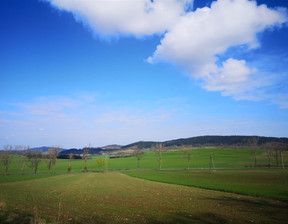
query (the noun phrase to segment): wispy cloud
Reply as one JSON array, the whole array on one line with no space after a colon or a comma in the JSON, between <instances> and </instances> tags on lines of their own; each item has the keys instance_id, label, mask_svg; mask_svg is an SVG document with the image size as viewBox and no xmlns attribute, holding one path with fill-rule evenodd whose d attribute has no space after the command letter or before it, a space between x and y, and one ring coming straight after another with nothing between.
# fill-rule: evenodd
<instances>
[{"instance_id":1,"label":"wispy cloud","mask_svg":"<svg viewBox=\"0 0 288 224\"><path fill-rule=\"evenodd\" d=\"M43 116L52 114L67 110L72 110L78 108L83 105L87 103L90 103L95 101L95 96L93 95L87 95L83 94L85 95L77 95L76 98L72 98L67 96L57 96L39 97L33 100L33 102L27 103L18 103L10 104L17 107L22 108L22 110L31 115L43 115Z\"/></svg>"},{"instance_id":2,"label":"wispy cloud","mask_svg":"<svg viewBox=\"0 0 288 224\"><path fill-rule=\"evenodd\" d=\"M126 106L118 102L114 102L107 99L102 100L94 94L85 93L85 95L59 96L48 96L30 100L24 103L13 103L13 110L2 110L3 118L0 119L0 126L3 129L0 134L0 139L11 140L11 135L15 136L21 145L21 140L26 142L22 144L30 144L29 141L35 144L62 145L73 147L77 146L82 147L89 143L97 145L106 144L110 144L112 140L116 143L129 143L134 140L142 140L138 138L143 135L143 139L156 139L160 136L165 135L161 130L165 125L173 123L174 120L182 120L182 115L177 109L173 109L173 106L180 107L178 99L163 99L156 103L152 102L139 106L139 102L135 105L131 104Z\"/></svg>"},{"instance_id":3,"label":"wispy cloud","mask_svg":"<svg viewBox=\"0 0 288 224\"><path fill-rule=\"evenodd\" d=\"M112 143L123 144L128 144L135 141L146 140L150 140L161 141L198 135L217 134L256 134L278 136L285 132L287 126L287 122L279 121L251 120L233 116L228 119L221 115L201 114L194 112L192 107L188 105L185 99L177 98L163 99L143 103L139 102L132 102L128 105L106 99L108 98L101 99L100 95L86 93L85 97L78 95L73 95L69 97L57 96L48 96L30 100L24 103L14 103L12 109L1 110L2 112L0 122L0 140L1 144L20 144L33 146L46 145L59 145L65 147L83 147L89 144L96 146L101 146Z\"/></svg>"}]
</instances>

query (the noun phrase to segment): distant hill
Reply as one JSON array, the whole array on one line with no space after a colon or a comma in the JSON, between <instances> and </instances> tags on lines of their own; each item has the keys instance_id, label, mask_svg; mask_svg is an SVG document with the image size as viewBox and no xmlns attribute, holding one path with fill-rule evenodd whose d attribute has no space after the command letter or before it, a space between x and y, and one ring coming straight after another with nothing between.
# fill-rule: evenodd
<instances>
[{"instance_id":1,"label":"distant hill","mask_svg":"<svg viewBox=\"0 0 288 224\"><path fill-rule=\"evenodd\" d=\"M205 146L226 147L224 146L235 147L245 147L249 146L249 141L252 137L256 137L254 136L197 136L199 137L184 138L173 140L166 141L162 142L142 141L133 143L122 147L123 148L150 148L154 147L158 144L161 143L165 147L188 146L193 146L198 147ZM260 138L259 139L258 145L261 145L268 142L282 142L288 144L288 138L265 137L259 136L255 136Z\"/></svg>"},{"instance_id":2,"label":"distant hill","mask_svg":"<svg viewBox=\"0 0 288 224\"><path fill-rule=\"evenodd\" d=\"M130 144L127 145L122 147L122 149L133 148L152 148L152 147L157 145L158 144L162 142L148 141L140 141L138 142L137 142Z\"/></svg>"},{"instance_id":3,"label":"distant hill","mask_svg":"<svg viewBox=\"0 0 288 224\"><path fill-rule=\"evenodd\" d=\"M113 144L114 145L109 145L102 147L100 147L104 150L119 150L123 147L121 145Z\"/></svg>"},{"instance_id":4,"label":"distant hill","mask_svg":"<svg viewBox=\"0 0 288 224\"><path fill-rule=\"evenodd\" d=\"M36 151L40 150L41 151L44 153L49 151L48 150L52 147L43 146L41 147L37 147L31 148L31 150ZM62 149L60 148L60 150L64 150Z\"/></svg>"},{"instance_id":5,"label":"distant hill","mask_svg":"<svg viewBox=\"0 0 288 224\"><path fill-rule=\"evenodd\" d=\"M70 149L64 150L60 152L60 155L68 154L72 153L73 154L83 154L83 149L72 149L74 148ZM102 151L104 150L101 148L90 148L89 150L89 154L98 154Z\"/></svg>"},{"instance_id":6,"label":"distant hill","mask_svg":"<svg viewBox=\"0 0 288 224\"><path fill-rule=\"evenodd\" d=\"M147 148L151 148L156 147L157 144L161 143L164 147L168 148L184 146L205 147L203 146L226 147L249 147L249 141L253 136L235 136L237 135L229 136L216 136L210 135L212 136L201 136L188 138L184 138L160 142L152 141L141 141L130 144L124 146L116 145L109 145L102 147L91 147L89 153L92 154L99 154L103 152L113 152L123 150L139 148L142 149ZM255 136L260 138L258 144L259 146L265 143L270 142L280 142L288 144L288 138L265 137L261 136ZM61 149L60 155L67 155L71 153L76 154L83 154L83 149L70 148L72 149ZM31 150L40 150L44 153L48 151L50 147L43 146L41 147L32 148Z\"/></svg>"},{"instance_id":7,"label":"distant hill","mask_svg":"<svg viewBox=\"0 0 288 224\"><path fill-rule=\"evenodd\" d=\"M113 147L109 148L103 148L97 147L99 148L90 148L89 150L89 154L99 154L103 152L111 152L121 150L121 147L111 148ZM83 149L72 149L74 148L70 149L64 150L60 152L60 155L66 155L71 153L74 154L79 154L79 155L83 154Z\"/></svg>"}]
</instances>

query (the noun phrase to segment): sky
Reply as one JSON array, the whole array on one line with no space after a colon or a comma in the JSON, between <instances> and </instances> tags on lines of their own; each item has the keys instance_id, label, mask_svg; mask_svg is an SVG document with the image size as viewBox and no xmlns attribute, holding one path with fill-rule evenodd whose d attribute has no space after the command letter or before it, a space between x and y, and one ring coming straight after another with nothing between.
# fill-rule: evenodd
<instances>
[{"instance_id":1,"label":"sky","mask_svg":"<svg viewBox=\"0 0 288 224\"><path fill-rule=\"evenodd\" d=\"M139 141L160 141L206 135L254 135L278 137L288 137L288 1L284 0L152 0L0 0L0 148L7 144L37 146L59 146L65 148L119 144L124 145Z\"/></svg>"}]
</instances>

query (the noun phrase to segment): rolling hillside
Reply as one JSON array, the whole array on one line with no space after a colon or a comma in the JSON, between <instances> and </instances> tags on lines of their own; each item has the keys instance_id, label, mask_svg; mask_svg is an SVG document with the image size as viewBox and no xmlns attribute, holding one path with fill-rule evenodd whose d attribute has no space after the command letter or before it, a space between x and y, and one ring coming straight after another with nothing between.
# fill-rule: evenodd
<instances>
[{"instance_id":1,"label":"rolling hillside","mask_svg":"<svg viewBox=\"0 0 288 224\"><path fill-rule=\"evenodd\" d=\"M238 136L202 136L187 138L183 138L174 140L170 140L161 142L151 141L141 141L130 144L123 146L118 145L114 145L99 147L94 147L90 148L90 154L99 154L103 152L112 152L134 148L138 148L142 149L147 148L151 148L155 147L160 143L165 147L169 148L172 147L188 146L201 147L243 147L249 147L249 142L254 136ZM283 143L288 144L288 138L265 137L259 136L255 137L259 137L258 146L260 146L268 142L279 142ZM61 149L61 154L67 154L71 153L76 154L83 154L83 149L72 148L70 149ZM43 152L47 152L50 147L42 147L32 148L32 150L40 150Z\"/></svg>"}]
</instances>

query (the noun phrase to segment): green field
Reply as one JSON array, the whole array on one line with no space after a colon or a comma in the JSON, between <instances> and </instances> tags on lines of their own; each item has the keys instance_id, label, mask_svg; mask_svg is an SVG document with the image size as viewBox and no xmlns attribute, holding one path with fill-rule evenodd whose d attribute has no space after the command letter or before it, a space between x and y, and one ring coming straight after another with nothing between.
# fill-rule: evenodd
<instances>
[{"instance_id":1,"label":"green field","mask_svg":"<svg viewBox=\"0 0 288 224\"><path fill-rule=\"evenodd\" d=\"M203 170L193 171L150 171L128 172L125 173L131 176L154 181L190 186L236 193L264 197L268 197L288 201L288 170L266 169L247 169L245 170L227 170L207 171Z\"/></svg>"},{"instance_id":2,"label":"green field","mask_svg":"<svg viewBox=\"0 0 288 224\"><path fill-rule=\"evenodd\" d=\"M0 223L31 223L31 219L36 223L197 223L201 224L214 223L251 223L272 224L287 223L288 197L288 173L287 169L272 168L254 169L254 156L249 149L220 149L207 148L203 149L192 149L191 170L186 170L187 160L181 151L173 151L163 152L162 165L162 171L158 170L157 160L154 153L147 151L140 162L140 171L137 170L137 161L135 157L108 159L107 170L121 170L121 172L96 172L82 173L84 166L84 160L73 160L71 173L67 174L68 160L57 160L56 169L56 175L49 174L45 160L41 161L37 176L33 174L27 163L23 175L19 175L20 171L19 157L15 155L11 161L7 176L0 175ZM268 160L264 150L258 150L257 159L260 166L267 167ZM89 171L98 171L96 164L96 156L87 161ZM210 155L213 155L215 170L209 170ZM2 175L5 171L2 162L0 167ZM276 166L276 161L272 160L272 166ZM286 164L287 152L284 157Z\"/></svg>"},{"instance_id":3,"label":"green field","mask_svg":"<svg viewBox=\"0 0 288 224\"><path fill-rule=\"evenodd\" d=\"M213 155L213 159L215 168L245 168L254 166L254 158L250 149L229 149L207 148L202 148L198 149L193 149L191 155L191 169L209 168L210 162L210 155ZM162 165L162 169L185 169L187 166L187 160L182 151L169 151L163 152ZM109 170L116 170L137 169L137 161L136 157L130 157L126 158L107 159L108 163L107 166ZM140 169L158 169L157 161L154 152L147 151L140 161ZM9 174L20 174L20 166L19 157L14 156L8 171ZM257 152L258 165L262 167L268 167L268 158L264 150L259 149ZM58 158L55 171L59 173L67 172L68 164L68 160ZM84 165L84 160L72 160L72 168L71 172L79 172L83 171ZM96 171L99 170L96 164L96 158L95 156L87 161L89 171L90 170ZM40 164L38 173L47 173L48 171L46 163L44 159ZM26 174L32 173L32 169L28 167L28 162L23 172ZM285 151L284 158L285 165L288 166L287 153ZM4 174L4 167L2 163L0 163L0 174ZM272 158L272 166L276 166L276 161Z\"/></svg>"},{"instance_id":4,"label":"green field","mask_svg":"<svg viewBox=\"0 0 288 224\"><path fill-rule=\"evenodd\" d=\"M0 224L8 220L22 220L21 223L29 223L32 216L41 223L49 222L54 223L196 223L200 224L209 223L251 223L272 224L287 223L287 212L288 206L287 202L264 198L260 198L229 193L171 184L154 182L133 177L118 172L96 173L66 174L31 180L26 180L0 183Z\"/></svg>"}]
</instances>

